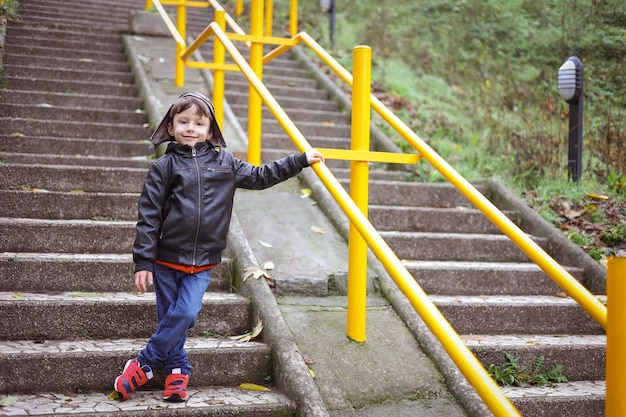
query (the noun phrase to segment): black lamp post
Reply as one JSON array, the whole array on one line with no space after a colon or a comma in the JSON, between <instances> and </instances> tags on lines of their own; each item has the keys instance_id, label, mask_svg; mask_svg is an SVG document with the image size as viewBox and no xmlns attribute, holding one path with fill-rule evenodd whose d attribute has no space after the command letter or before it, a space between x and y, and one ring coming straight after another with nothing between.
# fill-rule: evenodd
<instances>
[{"instance_id":1,"label":"black lamp post","mask_svg":"<svg viewBox=\"0 0 626 417\"><path fill-rule=\"evenodd\" d=\"M334 29L335 23L335 0L320 0L320 5L323 11L329 14L329 26L331 45L334 49L335 44L334 35L335 27Z\"/></svg>"},{"instance_id":2,"label":"black lamp post","mask_svg":"<svg viewBox=\"0 0 626 417\"><path fill-rule=\"evenodd\" d=\"M575 182L579 182L582 171L582 136L583 114L583 85L584 71L582 62L579 58L572 56L558 69L558 88L561 96L569 105L569 135L568 158L568 178Z\"/></svg>"}]
</instances>

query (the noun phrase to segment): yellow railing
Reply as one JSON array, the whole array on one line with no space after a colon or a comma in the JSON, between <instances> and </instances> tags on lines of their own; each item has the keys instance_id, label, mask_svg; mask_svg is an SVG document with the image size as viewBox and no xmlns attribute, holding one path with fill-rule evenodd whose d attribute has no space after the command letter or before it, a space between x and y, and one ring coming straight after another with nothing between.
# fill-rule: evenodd
<instances>
[{"instance_id":1,"label":"yellow railing","mask_svg":"<svg viewBox=\"0 0 626 417\"><path fill-rule=\"evenodd\" d=\"M363 82L353 86L356 77L346 70L307 34L301 32L289 39L262 35L263 6L261 0L252 0L251 15L251 34L247 35L238 30L233 33L225 33L226 18L224 10L214 1L210 2L216 12L215 22L211 23L188 48L184 48L184 22L182 31L176 31L171 21L168 25L177 44L177 58L190 67L213 69L216 75L224 71L241 71L250 83L250 107L255 107L249 113L249 162L258 164L260 160L260 112L262 100L300 152L312 147L262 83L262 65L301 43L306 45L344 81L353 88L353 95L363 94ZM361 207L351 198L324 164L315 164L312 168L348 217L351 225L365 241L398 286L491 411L497 416L520 416L518 412L465 344L368 220ZM353 120L361 114L360 126L370 119L361 113L369 111L369 105L403 137L476 207L480 210L593 318L606 329L607 311L605 306L466 180L374 96L370 94L368 85L366 96L361 96L360 103L367 102L367 106L355 114L353 108ZM351 151L342 150L320 149L328 158L348 159L354 162L380 161L407 163L407 155L371 152L356 143L353 130L353 147ZM225 64L224 54L215 54L213 62L193 62L188 59L211 37L215 38L214 48L227 51L235 64ZM223 77L214 77L214 101L216 108L221 106L223 95ZM250 46L250 64L246 61L234 45L233 41L248 42ZM351 189L368 176L362 171L357 175L351 176ZM261 56L264 43L280 45L267 55ZM166 23L170 19L156 0L154 4ZM356 319L364 327L365 304ZM166 2L171 5L192 4L183 0ZM356 61L358 54L355 48L355 74L362 67ZM367 258L359 256L359 262L364 265ZM183 53L178 53L178 45L183 48ZM357 172L359 164L351 165ZM366 135L363 131L355 136Z\"/></svg>"}]
</instances>

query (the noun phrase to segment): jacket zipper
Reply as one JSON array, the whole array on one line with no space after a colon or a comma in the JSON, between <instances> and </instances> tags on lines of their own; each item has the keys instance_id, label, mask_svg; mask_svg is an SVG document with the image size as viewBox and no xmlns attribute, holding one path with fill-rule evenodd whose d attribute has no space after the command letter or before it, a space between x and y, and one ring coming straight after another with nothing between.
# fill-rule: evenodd
<instances>
[{"instance_id":1,"label":"jacket zipper","mask_svg":"<svg viewBox=\"0 0 626 417\"><path fill-rule=\"evenodd\" d=\"M192 155L195 169L196 173L196 184L197 182L196 191L197 195L196 204L196 227L193 247L192 266L196 266L197 248L198 240L200 229L201 220L202 192L201 175L200 168L198 163L196 150L194 146L192 149Z\"/></svg>"}]
</instances>

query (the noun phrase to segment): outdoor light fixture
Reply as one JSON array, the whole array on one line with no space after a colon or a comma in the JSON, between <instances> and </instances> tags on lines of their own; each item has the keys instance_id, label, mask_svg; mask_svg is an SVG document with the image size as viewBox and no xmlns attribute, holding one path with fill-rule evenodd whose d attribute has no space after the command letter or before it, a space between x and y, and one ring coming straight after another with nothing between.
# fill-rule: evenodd
<instances>
[{"instance_id":1,"label":"outdoor light fixture","mask_svg":"<svg viewBox=\"0 0 626 417\"><path fill-rule=\"evenodd\" d=\"M568 158L568 178L575 182L579 182L582 171L582 134L583 112L583 81L584 75L583 64L579 58L574 56L569 58L558 70L558 89L561 96L569 105L569 135Z\"/></svg>"}]
</instances>

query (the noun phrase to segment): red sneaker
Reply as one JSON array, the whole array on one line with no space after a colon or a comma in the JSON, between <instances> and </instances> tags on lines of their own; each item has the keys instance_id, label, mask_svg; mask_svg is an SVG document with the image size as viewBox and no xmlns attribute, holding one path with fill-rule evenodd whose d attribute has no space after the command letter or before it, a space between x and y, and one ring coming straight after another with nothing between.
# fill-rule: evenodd
<instances>
[{"instance_id":1,"label":"red sneaker","mask_svg":"<svg viewBox=\"0 0 626 417\"><path fill-rule=\"evenodd\" d=\"M114 389L120 396L122 401L127 400L131 397L135 390L136 390L153 378L153 372L149 365L141 365L136 357L127 362L121 375L116 378L114 384Z\"/></svg>"},{"instance_id":2,"label":"red sneaker","mask_svg":"<svg viewBox=\"0 0 626 417\"><path fill-rule=\"evenodd\" d=\"M172 370L172 373L167 376L165 383L165 387L163 395L163 400L170 402L181 402L185 401L187 394L186 390L189 378L189 376L181 373L181 370L179 368Z\"/></svg>"}]
</instances>

